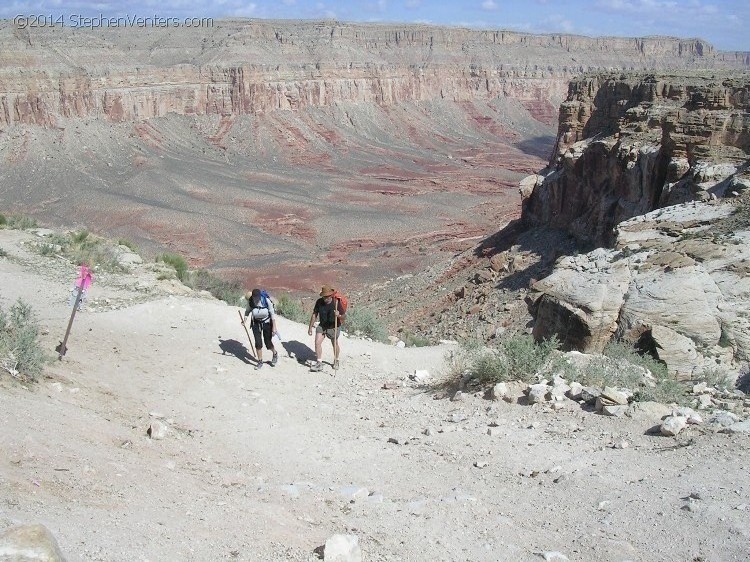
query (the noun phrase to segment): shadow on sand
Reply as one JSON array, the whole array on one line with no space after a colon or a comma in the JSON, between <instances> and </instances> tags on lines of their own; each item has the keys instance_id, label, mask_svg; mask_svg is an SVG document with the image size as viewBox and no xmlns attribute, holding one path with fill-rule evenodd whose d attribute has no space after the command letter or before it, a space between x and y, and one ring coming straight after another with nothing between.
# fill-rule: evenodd
<instances>
[{"instance_id":1,"label":"shadow on sand","mask_svg":"<svg viewBox=\"0 0 750 562\"><path fill-rule=\"evenodd\" d=\"M233 355L247 364L254 364L255 360L244 345L238 341L233 339L223 339L219 336L219 346L223 355L229 354Z\"/></svg>"},{"instance_id":2,"label":"shadow on sand","mask_svg":"<svg viewBox=\"0 0 750 562\"><path fill-rule=\"evenodd\" d=\"M281 342L288 356L296 359L298 363L304 364L309 360L313 360L316 358L314 350L304 343L294 340Z\"/></svg>"}]
</instances>

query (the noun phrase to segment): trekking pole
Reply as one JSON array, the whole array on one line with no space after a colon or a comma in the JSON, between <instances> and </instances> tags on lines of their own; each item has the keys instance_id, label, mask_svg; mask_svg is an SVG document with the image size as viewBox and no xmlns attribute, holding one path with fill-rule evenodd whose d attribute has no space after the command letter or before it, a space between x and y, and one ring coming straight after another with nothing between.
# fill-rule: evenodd
<instances>
[{"instance_id":1,"label":"trekking pole","mask_svg":"<svg viewBox=\"0 0 750 562\"><path fill-rule=\"evenodd\" d=\"M241 311L237 310L240 317L241 323L243 326L247 335L250 345L251 353L254 359L257 361L257 356L256 356L253 342L251 338L245 322Z\"/></svg>"},{"instance_id":2,"label":"trekking pole","mask_svg":"<svg viewBox=\"0 0 750 562\"><path fill-rule=\"evenodd\" d=\"M339 300L334 297L334 364L337 365L338 359L338 317L336 313L338 312L338 306ZM336 371L334 368L334 375Z\"/></svg>"}]
</instances>

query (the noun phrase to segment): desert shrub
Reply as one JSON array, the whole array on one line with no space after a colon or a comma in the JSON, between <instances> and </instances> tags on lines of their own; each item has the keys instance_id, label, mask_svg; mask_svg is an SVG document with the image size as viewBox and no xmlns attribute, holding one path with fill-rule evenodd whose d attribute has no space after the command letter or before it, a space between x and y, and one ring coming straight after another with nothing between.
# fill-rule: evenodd
<instances>
[{"instance_id":1,"label":"desert shrub","mask_svg":"<svg viewBox=\"0 0 750 562\"><path fill-rule=\"evenodd\" d=\"M185 259L178 254L166 253L157 257L157 262L162 262L170 266L175 270L177 277L182 282L186 277L188 265Z\"/></svg>"},{"instance_id":2,"label":"desert shrub","mask_svg":"<svg viewBox=\"0 0 750 562\"><path fill-rule=\"evenodd\" d=\"M139 253L138 252L137 246L131 241L126 239L119 239L117 242L118 245L126 247L130 250L135 253Z\"/></svg>"},{"instance_id":3,"label":"desert shrub","mask_svg":"<svg viewBox=\"0 0 750 562\"><path fill-rule=\"evenodd\" d=\"M670 377L658 378L653 387L647 386L641 388L634 393L633 397L633 401L653 401L666 404L675 403L683 405L687 405L689 400L686 394L686 385Z\"/></svg>"},{"instance_id":4,"label":"desert shrub","mask_svg":"<svg viewBox=\"0 0 750 562\"><path fill-rule=\"evenodd\" d=\"M549 368L550 372L559 374L567 380L577 382L586 386L602 387L609 386L633 389L640 387L646 380L644 369L622 357L614 358L602 355L589 355L586 360L578 361L571 364L565 356L561 356L552 361Z\"/></svg>"},{"instance_id":5,"label":"desert shrub","mask_svg":"<svg viewBox=\"0 0 750 562\"><path fill-rule=\"evenodd\" d=\"M6 217L2 214L0 214L0 228L4 227L7 225L8 221Z\"/></svg>"},{"instance_id":6,"label":"desert shrub","mask_svg":"<svg viewBox=\"0 0 750 562\"><path fill-rule=\"evenodd\" d=\"M45 256L62 255L77 265L85 264L92 268L97 267L102 270L112 272L117 272L126 270L118 261L118 251L114 244L102 238L97 237L86 230L64 234L55 234L45 239L45 241L37 245L37 249L40 254Z\"/></svg>"},{"instance_id":7,"label":"desert shrub","mask_svg":"<svg viewBox=\"0 0 750 562\"><path fill-rule=\"evenodd\" d=\"M388 341L388 333L383 323L380 321L376 312L366 307L351 307L347 310L346 319L346 329L348 333L369 337L376 341L384 342Z\"/></svg>"},{"instance_id":8,"label":"desert shrub","mask_svg":"<svg viewBox=\"0 0 750 562\"><path fill-rule=\"evenodd\" d=\"M89 235L89 232L86 230L82 230L71 234L71 240L73 244L81 245L85 242Z\"/></svg>"},{"instance_id":9,"label":"desert shrub","mask_svg":"<svg viewBox=\"0 0 750 562\"><path fill-rule=\"evenodd\" d=\"M640 366L649 370L656 379L667 378L668 374L666 364L654 358L647 354L640 354L634 348L623 342L617 341L611 341L604 348L603 354L615 360L624 360L632 364Z\"/></svg>"},{"instance_id":10,"label":"desert shrub","mask_svg":"<svg viewBox=\"0 0 750 562\"><path fill-rule=\"evenodd\" d=\"M400 338L407 346L412 347L423 347L431 345L431 343L429 339L425 337L414 334L410 332L404 332Z\"/></svg>"},{"instance_id":11,"label":"desert shrub","mask_svg":"<svg viewBox=\"0 0 750 562\"><path fill-rule=\"evenodd\" d=\"M0 306L0 368L14 377L24 380L35 380L42 371L46 358L38 340L39 327L34 313L31 307L19 298L10 308L7 313Z\"/></svg>"},{"instance_id":12,"label":"desert shrub","mask_svg":"<svg viewBox=\"0 0 750 562\"><path fill-rule=\"evenodd\" d=\"M461 377L477 379L481 384L493 384L499 382L514 380L521 380L530 382L539 369L546 363L551 353L560 347L560 342L554 337L539 343L535 342L532 336L527 334L515 334L501 340L496 348L486 348L474 342L464 342L457 354L454 355L452 371L460 371Z\"/></svg>"},{"instance_id":13,"label":"desert shrub","mask_svg":"<svg viewBox=\"0 0 750 562\"><path fill-rule=\"evenodd\" d=\"M180 276L179 270L175 267L178 277L187 286L195 290L204 290L209 292L215 297L233 306L243 306L243 289L240 281L226 281L204 269L192 271L187 271Z\"/></svg>"},{"instance_id":14,"label":"desert shrub","mask_svg":"<svg viewBox=\"0 0 750 562\"><path fill-rule=\"evenodd\" d=\"M305 311L301 302L293 299L289 294L283 294L279 297L276 309L279 314L287 318L296 322L305 323L309 319L309 315Z\"/></svg>"},{"instance_id":15,"label":"desert shrub","mask_svg":"<svg viewBox=\"0 0 750 562\"><path fill-rule=\"evenodd\" d=\"M7 257L8 254L7 253L4 249L0 248L0 257Z\"/></svg>"},{"instance_id":16,"label":"desert shrub","mask_svg":"<svg viewBox=\"0 0 750 562\"><path fill-rule=\"evenodd\" d=\"M23 230L33 228L37 228L38 224L35 220L29 217L21 216L11 216L6 219L6 223L7 227L12 229Z\"/></svg>"},{"instance_id":17,"label":"desert shrub","mask_svg":"<svg viewBox=\"0 0 750 562\"><path fill-rule=\"evenodd\" d=\"M714 367L710 367L705 369L697 376L697 380L705 382L708 385L721 390L725 390L734 388L737 377L736 374L732 374L725 368L718 366Z\"/></svg>"}]
</instances>

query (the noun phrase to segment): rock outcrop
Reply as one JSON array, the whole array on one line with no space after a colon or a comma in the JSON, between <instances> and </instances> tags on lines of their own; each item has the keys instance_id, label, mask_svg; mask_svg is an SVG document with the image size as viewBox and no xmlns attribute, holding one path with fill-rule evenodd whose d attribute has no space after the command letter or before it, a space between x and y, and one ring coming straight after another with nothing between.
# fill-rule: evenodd
<instances>
[{"instance_id":1,"label":"rock outcrop","mask_svg":"<svg viewBox=\"0 0 750 562\"><path fill-rule=\"evenodd\" d=\"M556 152L531 193L525 188L524 218L527 222L564 228L579 238L597 245L608 245L614 242L613 227L624 220L661 207L695 199L708 199L710 191L720 196L729 186L732 176L746 161L750 148L750 73L679 74L677 75L594 75L571 83L568 98L561 106Z\"/></svg>"},{"instance_id":2,"label":"rock outcrop","mask_svg":"<svg viewBox=\"0 0 750 562\"><path fill-rule=\"evenodd\" d=\"M560 258L552 275L534 284L535 337L542 339L555 335L562 340L565 348L599 352L613 338L630 341L651 352L666 364L673 375L688 379L704 370L750 359L750 220L744 207L739 208L731 202L691 202L664 208L624 222L617 226L617 242L613 249L600 248L584 255Z\"/></svg>"},{"instance_id":3,"label":"rock outcrop","mask_svg":"<svg viewBox=\"0 0 750 562\"><path fill-rule=\"evenodd\" d=\"M561 35L535 35L503 31L482 31L414 25L371 25L324 22L220 21L203 28L153 28L148 34L118 29L76 29L61 27L18 29L8 22L0 24L0 127L21 123L50 126L65 118L101 118L116 122L147 119L173 113L235 115L330 105L344 101L381 104L438 99L461 101L502 96L520 100L532 114L551 124L570 77L593 69L748 68L750 61L745 54L716 52L706 41L665 38L591 38Z\"/></svg>"},{"instance_id":4,"label":"rock outcrop","mask_svg":"<svg viewBox=\"0 0 750 562\"><path fill-rule=\"evenodd\" d=\"M561 108L557 152L548 169L521 184L526 222L561 228L587 242L601 247L587 254L560 258L552 274L534 284L532 301L536 338L558 336L566 348L598 352L613 338L632 341L664 361L672 374L687 378L719 364L750 360L750 250L750 218L747 214L750 141L750 75L687 75L679 76L594 76L571 84L570 96Z\"/></svg>"}]
</instances>

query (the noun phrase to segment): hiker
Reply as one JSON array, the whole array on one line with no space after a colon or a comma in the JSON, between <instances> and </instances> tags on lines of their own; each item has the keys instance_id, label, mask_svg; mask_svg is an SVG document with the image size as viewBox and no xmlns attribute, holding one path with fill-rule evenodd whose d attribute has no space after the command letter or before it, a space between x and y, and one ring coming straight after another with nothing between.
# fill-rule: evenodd
<instances>
[{"instance_id":1,"label":"hiker","mask_svg":"<svg viewBox=\"0 0 750 562\"><path fill-rule=\"evenodd\" d=\"M255 288L250 292L246 294L248 302L245 312L245 318L251 317L251 326L254 336L257 359L256 369L260 369L263 365L262 352L262 339L267 349L272 352L271 366L275 366L278 360L278 354L274 347L272 340L273 335L276 331L276 316L273 303L270 298L259 289Z\"/></svg>"},{"instance_id":2,"label":"hiker","mask_svg":"<svg viewBox=\"0 0 750 562\"><path fill-rule=\"evenodd\" d=\"M315 321L319 320L315 335L315 344L316 362L311 365L311 371L322 371L322 344L325 337L329 338L332 342L334 350L334 357L333 368L338 370L340 353L339 338L342 324L345 319L345 311L340 299L334 298L335 290L328 285L323 285L320 294L320 298L316 300L309 324L308 334L312 335Z\"/></svg>"}]
</instances>

